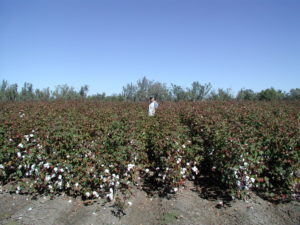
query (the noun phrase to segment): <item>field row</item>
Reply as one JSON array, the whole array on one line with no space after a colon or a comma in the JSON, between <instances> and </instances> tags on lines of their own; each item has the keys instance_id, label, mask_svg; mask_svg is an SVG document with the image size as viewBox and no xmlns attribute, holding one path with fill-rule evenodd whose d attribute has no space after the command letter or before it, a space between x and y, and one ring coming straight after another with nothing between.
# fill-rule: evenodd
<instances>
[{"instance_id":1,"label":"field row","mask_svg":"<svg viewBox=\"0 0 300 225\"><path fill-rule=\"evenodd\" d=\"M102 197L112 200L120 193L129 195L131 185L141 185L146 191L161 193L175 193L182 184L188 179L196 182L204 176L216 182L233 197L242 197L251 189L271 198L286 198L295 192L300 176L300 103L239 103L235 102L161 103L156 117L147 117L147 104L139 103L111 103L71 101L67 102L36 103L11 103L1 104L0 117L0 180L2 184L11 183L15 193L47 193L54 194L63 192L73 196L81 196L88 199Z\"/></svg>"}]
</instances>

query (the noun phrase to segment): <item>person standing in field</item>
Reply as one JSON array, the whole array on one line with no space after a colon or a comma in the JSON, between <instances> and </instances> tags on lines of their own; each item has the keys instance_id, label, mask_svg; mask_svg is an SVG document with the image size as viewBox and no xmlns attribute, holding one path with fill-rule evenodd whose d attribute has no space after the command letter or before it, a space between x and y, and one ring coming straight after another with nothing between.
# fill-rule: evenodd
<instances>
[{"instance_id":1,"label":"person standing in field","mask_svg":"<svg viewBox=\"0 0 300 225\"><path fill-rule=\"evenodd\" d=\"M158 108L158 103L156 101L155 97L150 97L149 102L150 102L149 106L148 115L150 116L154 116L157 108Z\"/></svg>"}]
</instances>

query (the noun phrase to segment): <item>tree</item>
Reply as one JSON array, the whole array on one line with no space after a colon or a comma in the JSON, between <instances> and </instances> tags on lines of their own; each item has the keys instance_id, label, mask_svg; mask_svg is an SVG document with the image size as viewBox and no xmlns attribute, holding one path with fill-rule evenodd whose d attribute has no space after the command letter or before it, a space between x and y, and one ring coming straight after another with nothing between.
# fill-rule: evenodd
<instances>
[{"instance_id":1,"label":"tree","mask_svg":"<svg viewBox=\"0 0 300 225\"><path fill-rule=\"evenodd\" d=\"M140 101L144 101L148 99L149 95L148 90L149 92L149 87L151 86L153 82L149 80L145 77L141 78L143 79L137 81L137 100Z\"/></svg>"},{"instance_id":2,"label":"tree","mask_svg":"<svg viewBox=\"0 0 300 225\"><path fill-rule=\"evenodd\" d=\"M3 80L0 87L0 100L2 101L6 101L6 90L8 86L8 82L5 80Z\"/></svg>"},{"instance_id":3,"label":"tree","mask_svg":"<svg viewBox=\"0 0 300 225\"><path fill-rule=\"evenodd\" d=\"M169 94L168 89L166 85L159 82L152 82L149 87L148 94L148 96L152 96L160 100L164 101L169 99Z\"/></svg>"},{"instance_id":4,"label":"tree","mask_svg":"<svg viewBox=\"0 0 300 225\"><path fill-rule=\"evenodd\" d=\"M56 86L55 90L52 94L54 98L54 99L58 99L71 100L78 98L80 96L75 90L73 87L70 87L66 84L62 85L60 85Z\"/></svg>"},{"instance_id":5,"label":"tree","mask_svg":"<svg viewBox=\"0 0 300 225\"><path fill-rule=\"evenodd\" d=\"M171 89L172 99L176 101L180 101L187 100L188 98L188 94L181 86L173 84L171 84Z\"/></svg>"},{"instance_id":6,"label":"tree","mask_svg":"<svg viewBox=\"0 0 300 225\"><path fill-rule=\"evenodd\" d=\"M256 93L253 90L249 89L241 89L238 93L236 98L239 100L255 100L257 97Z\"/></svg>"},{"instance_id":7,"label":"tree","mask_svg":"<svg viewBox=\"0 0 300 225\"><path fill-rule=\"evenodd\" d=\"M51 96L51 93L49 87L42 90L38 89L35 90L35 99L41 101L49 101Z\"/></svg>"},{"instance_id":8,"label":"tree","mask_svg":"<svg viewBox=\"0 0 300 225\"><path fill-rule=\"evenodd\" d=\"M275 90L274 88L271 88L263 90L262 91L258 93L258 99L261 100L270 101L275 100L279 100L284 98L285 94L280 90Z\"/></svg>"},{"instance_id":9,"label":"tree","mask_svg":"<svg viewBox=\"0 0 300 225\"><path fill-rule=\"evenodd\" d=\"M25 82L23 87L22 88L20 95L20 100L25 101L35 100L34 99L34 98L33 85L30 83Z\"/></svg>"},{"instance_id":10,"label":"tree","mask_svg":"<svg viewBox=\"0 0 300 225\"><path fill-rule=\"evenodd\" d=\"M81 97L82 98L86 98L88 90L89 90L88 85L83 85L85 86L81 86L79 93L79 94Z\"/></svg>"},{"instance_id":11,"label":"tree","mask_svg":"<svg viewBox=\"0 0 300 225\"><path fill-rule=\"evenodd\" d=\"M88 97L89 99L98 100L105 100L106 96L105 92L101 93L103 94L98 93L95 95L91 95L93 96Z\"/></svg>"},{"instance_id":12,"label":"tree","mask_svg":"<svg viewBox=\"0 0 300 225\"><path fill-rule=\"evenodd\" d=\"M122 95L125 101L136 101L137 97L137 91L138 87L137 86L132 84L133 83L131 83L124 86L123 87Z\"/></svg>"},{"instance_id":13,"label":"tree","mask_svg":"<svg viewBox=\"0 0 300 225\"><path fill-rule=\"evenodd\" d=\"M287 98L288 96L288 99L294 100L298 99L299 101L300 97L300 88L294 88L296 89L291 89L290 92L289 91Z\"/></svg>"},{"instance_id":14,"label":"tree","mask_svg":"<svg viewBox=\"0 0 300 225\"><path fill-rule=\"evenodd\" d=\"M16 84L12 84L14 85L10 85L7 89L6 87L5 95L6 101L15 101L17 100L19 96L18 91L18 85Z\"/></svg>"},{"instance_id":15,"label":"tree","mask_svg":"<svg viewBox=\"0 0 300 225\"><path fill-rule=\"evenodd\" d=\"M231 89L227 89L225 90L221 88L220 88L216 91L218 92L212 91L209 97L209 99L214 100L225 101L232 100L233 98L233 96L231 92Z\"/></svg>"},{"instance_id":16,"label":"tree","mask_svg":"<svg viewBox=\"0 0 300 225\"><path fill-rule=\"evenodd\" d=\"M202 85L198 82L193 82L192 84L192 88L188 90L189 99L192 101L200 101L207 97L207 96L210 91L212 87L212 85L210 83Z\"/></svg>"}]
</instances>

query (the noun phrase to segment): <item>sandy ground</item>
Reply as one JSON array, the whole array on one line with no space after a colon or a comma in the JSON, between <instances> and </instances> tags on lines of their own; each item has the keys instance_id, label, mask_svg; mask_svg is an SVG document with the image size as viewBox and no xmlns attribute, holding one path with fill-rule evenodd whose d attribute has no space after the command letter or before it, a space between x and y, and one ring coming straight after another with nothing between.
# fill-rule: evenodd
<instances>
[{"instance_id":1,"label":"sandy ground","mask_svg":"<svg viewBox=\"0 0 300 225\"><path fill-rule=\"evenodd\" d=\"M276 205L262 199L253 193L251 193L251 198L246 201L238 200L229 202L231 204L218 204L223 200L219 198L211 199L203 198L192 184L187 184L187 186L181 189L173 196L170 198L149 197L143 190L136 189L133 195L126 203L124 211L125 215L117 216L115 207L113 207L113 203L106 203L102 200L98 200L94 203L90 205L85 205L81 199L76 199L66 196L59 196L51 200L48 196L41 196L34 200L31 195L24 195L10 194L4 190L0 192L0 224L11 225L92 225L128 225L172 224L179 225L204 225L227 224L233 225L237 224L246 225L263 224L300 225L300 201L293 201Z\"/></svg>"}]
</instances>

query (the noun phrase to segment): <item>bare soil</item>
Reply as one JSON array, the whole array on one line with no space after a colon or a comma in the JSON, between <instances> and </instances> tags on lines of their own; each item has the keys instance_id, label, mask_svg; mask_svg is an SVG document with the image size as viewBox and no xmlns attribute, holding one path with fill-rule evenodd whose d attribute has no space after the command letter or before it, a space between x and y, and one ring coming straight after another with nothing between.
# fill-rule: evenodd
<instances>
[{"instance_id":1,"label":"bare soil","mask_svg":"<svg viewBox=\"0 0 300 225\"><path fill-rule=\"evenodd\" d=\"M0 224L7 225L105 225L152 225L156 224L161 225L169 224L182 225L214 225L218 224L227 225L252 225L256 224L291 225L300 225L300 201L296 200L285 203L274 204L264 200L255 194L250 192L251 199L245 200L238 200L227 202L222 197L209 198L203 197L197 188L192 183L188 183L185 187L180 189L177 193L169 198L167 197L149 196L143 191L139 189L135 189L133 196L126 201L124 210L122 212L118 211L113 202L106 202L100 199L89 205L85 205L84 201L66 196L58 196L51 200L49 196L40 196L34 199L29 195L23 195L11 194L5 191L5 187L0 188Z\"/></svg>"}]
</instances>

